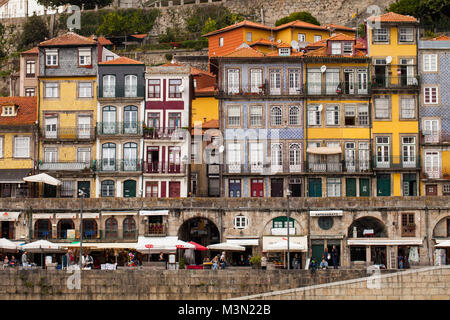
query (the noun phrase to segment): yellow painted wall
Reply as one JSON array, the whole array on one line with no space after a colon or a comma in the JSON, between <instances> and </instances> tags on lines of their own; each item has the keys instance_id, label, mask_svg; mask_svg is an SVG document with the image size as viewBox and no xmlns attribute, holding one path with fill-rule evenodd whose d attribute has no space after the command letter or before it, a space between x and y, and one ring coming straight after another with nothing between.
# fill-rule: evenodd
<instances>
[{"instance_id":1,"label":"yellow painted wall","mask_svg":"<svg viewBox=\"0 0 450 320\"><path fill-rule=\"evenodd\" d=\"M306 42L314 43L314 36L319 35L321 36L323 40L330 37L329 32L327 31L307 29L295 28L286 28L281 30L276 33L275 40L279 39L283 42L288 43L290 44L292 40L298 41L298 34L305 34Z\"/></svg>"},{"instance_id":2,"label":"yellow painted wall","mask_svg":"<svg viewBox=\"0 0 450 320\"><path fill-rule=\"evenodd\" d=\"M274 45L273 47L264 45L255 45L251 47L263 53L269 53L275 50L277 50L277 49Z\"/></svg>"},{"instance_id":3,"label":"yellow painted wall","mask_svg":"<svg viewBox=\"0 0 450 320\"><path fill-rule=\"evenodd\" d=\"M271 32L267 30L265 30L254 28L248 27L244 27L243 30L243 36L244 42L246 42L248 44L255 41L262 39L264 39L268 40L271 34ZM251 32L252 34L252 40L251 42L247 42L247 32Z\"/></svg>"},{"instance_id":4,"label":"yellow painted wall","mask_svg":"<svg viewBox=\"0 0 450 320\"><path fill-rule=\"evenodd\" d=\"M22 132L10 133L12 132L4 133L0 132L0 134L3 138L3 156L0 160L0 169L22 169L33 168L33 159L32 161L33 155L33 151L35 143L33 139L33 136L30 132L30 134ZM14 146L14 136L30 136L30 159L13 158Z\"/></svg>"},{"instance_id":5,"label":"yellow painted wall","mask_svg":"<svg viewBox=\"0 0 450 320\"><path fill-rule=\"evenodd\" d=\"M192 102L192 123L198 121L205 122L203 118L206 118L206 121L213 120L213 119L218 120L219 118L219 101L213 97L196 97Z\"/></svg>"},{"instance_id":6,"label":"yellow painted wall","mask_svg":"<svg viewBox=\"0 0 450 320\"><path fill-rule=\"evenodd\" d=\"M442 171L443 175L450 175L450 151L442 151Z\"/></svg>"}]
</instances>

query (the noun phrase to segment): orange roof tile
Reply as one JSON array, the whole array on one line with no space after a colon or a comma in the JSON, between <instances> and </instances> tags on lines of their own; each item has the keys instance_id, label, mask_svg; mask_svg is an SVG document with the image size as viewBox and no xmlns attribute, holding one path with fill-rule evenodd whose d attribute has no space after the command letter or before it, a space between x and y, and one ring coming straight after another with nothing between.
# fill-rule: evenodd
<instances>
[{"instance_id":1,"label":"orange roof tile","mask_svg":"<svg viewBox=\"0 0 450 320\"><path fill-rule=\"evenodd\" d=\"M429 40L433 41L450 41L450 37L449 37L445 35L441 35L441 36L436 37L432 39Z\"/></svg>"},{"instance_id":2,"label":"orange roof tile","mask_svg":"<svg viewBox=\"0 0 450 320\"><path fill-rule=\"evenodd\" d=\"M356 32L356 30L354 28L340 25L332 24L326 24L325 27L332 28L337 30L341 30L350 31Z\"/></svg>"},{"instance_id":3,"label":"orange roof tile","mask_svg":"<svg viewBox=\"0 0 450 320\"><path fill-rule=\"evenodd\" d=\"M170 63L167 63L160 66L167 67L172 67L170 66L175 67L184 67L184 65L176 63L168 62Z\"/></svg>"},{"instance_id":4,"label":"orange roof tile","mask_svg":"<svg viewBox=\"0 0 450 320\"><path fill-rule=\"evenodd\" d=\"M328 29L324 26L320 26L305 22L300 20L296 20L279 26L272 29L275 30L279 30L284 29L289 27L300 28L315 29L326 30Z\"/></svg>"},{"instance_id":5,"label":"orange roof tile","mask_svg":"<svg viewBox=\"0 0 450 320\"><path fill-rule=\"evenodd\" d=\"M38 47L35 47L31 49L23 52L20 54L38 54L39 52L39 51Z\"/></svg>"},{"instance_id":6,"label":"orange roof tile","mask_svg":"<svg viewBox=\"0 0 450 320\"><path fill-rule=\"evenodd\" d=\"M323 39L325 40L322 40L309 44L306 46L307 48L310 47L321 47L326 46L326 43L327 39Z\"/></svg>"},{"instance_id":7,"label":"orange roof tile","mask_svg":"<svg viewBox=\"0 0 450 320\"><path fill-rule=\"evenodd\" d=\"M216 87L214 86L208 86L210 87L198 88L200 89L195 89L195 93L214 93L216 91Z\"/></svg>"},{"instance_id":8,"label":"orange roof tile","mask_svg":"<svg viewBox=\"0 0 450 320\"><path fill-rule=\"evenodd\" d=\"M228 57L226 58L233 57L239 58L252 57L262 57L265 55L259 51L252 48L244 47L241 48L238 48L234 50L234 51L224 55L221 57Z\"/></svg>"},{"instance_id":9,"label":"orange roof tile","mask_svg":"<svg viewBox=\"0 0 450 320\"><path fill-rule=\"evenodd\" d=\"M203 35L201 36L207 37L220 33L238 28L245 27L250 27L267 30L272 30L272 28L263 25L258 23L253 22L248 20L245 20L238 23L219 29Z\"/></svg>"},{"instance_id":10,"label":"orange roof tile","mask_svg":"<svg viewBox=\"0 0 450 320\"><path fill-rule=\"evenodd\" d=\"M389 12L382 15L373 17L370 17L366 20L371 21L377 19L381 22L418 22L416 18L412 16L407 15L403 15L392 12Z\"/></svg>"},{"instance_id":11,"label":"orange roof tile","mask_svg":"<svg viewBox=\"0 0 450 320\"><path fill-rule=\"evenodd\" d=\"M279 51L277 49L266 54L266 56L270 57L279 56L279 55ZM292 49L291 52L290 56L303 56L304 53L299 51L296 51ZM280 56L281 57L290 57L288 56Z\"/></svg>"},{"instance_id":12,"label":"orange roof tile","mask_svg":"<svg viewBox=\"0 0 450 320\"><path fill-rule=\"evenodd\" d=\"M279 44L276 42L265 39L261 39L263 38L260 39L249 44L249 46L259 45L274 46L276 47Z\"/></svg>"},{"instance_id":13,"label":"orange roof tile","mask_svg":"<svg viewBox=\"0 0 450 320\"><path fill-rule=\"evenodd\" d=\"M194 67L191 67L191 74L195 76L195 75L199 75L203 74L213 77L215 77L215 75L209 72L205 71L202 70Z\"/></svg>"},{"instance_id":14,"label":"orange roof tile","mask_svg":"<svg viewBox=\"0 0 450 320\"><path fill-rule=\"evenodd\" d=\"M331 40L338 41L355 41L355 37L350 36L340 33L333 36L329 38L325 40L327 40L327 41Z\"/></svg>"},{"instance_id":15,"label":"orange roof tile","mask_svg":"<svg viewBox=\"0 0 450 320\"><path fill-rule=\"evenodd\" d=\"M147 37L147 34L134 34L136 35L131 35L131 36L139 39L143 39L143 38Z\"/></svg>"},{"instance_id":16,"label":"orange roof tile","mask_svg":"<svg viewBox=\"0 0 450 320\"><path fill-rule=\"evenodd\" d=\"M202 124L202 128L219 128L219 120L215 119L212 119L207 121L203 123Z\"/></svg>"},{"instance_id":17,"label":"orange roof tile","mask_svg":"<svg viewBox=\"0 0 450 320\"><path fill-rule=\"evenodd\" d=\"M318 57L342 58L361 57L366 57L366 53L362 51L358 50L355 50L355 54L353 55L329 55L327 51L327 47L321 47L321 48L307 52L305 55L307 56Z\"/></svg>"},{"instance_id":18,"label":"orange roof tile","mask_svg":"<svg viewBox=\"0 0 450 320\"><path fill-rule=\"evenodd\" d=\"M97 42L86 37L77 34L73 32L69 32L67 33L62 35L42 42L38 45L39 47L50 46L60 46L81 45L93 45L97 44Z\"/></svg>"},{"instance_id":19,"label":"orange roof tile","mask_svg":"<svg viewBox=\"0 0 450 320\"><path fill-rule=\"evenodd\" d=\"M291 45L286 43L280 42L282 43L278 43L277 46L279 48L290 48L291 46Z\"/></svg>"},{"instance_id":20,"label":"orange roof tile","mask_svg":"<svg viewBox=\"0 0 450 320\"><path fill-rule=\"evenodd\" d=\"M101 62L98 63L101 65L144 65L144 63L139 61L134 60L126 57L120 57L113 60Z\"/></svg>"},{"instance_id":21,"label":"orange roof tile","mask_svg":"<svg viewBox=\"0 0 450 320\"><path fill-rule=\"evenodd\" d=\"M10 117L0 116L0 125L29 125L34 124L37 119L37 97L35 96L33 97L0 97L0 106L4 106L13 104L20 107L19 108L16 116Z\"/></svg>"},{"instance_id":22,"label":"orange roof tile","mask_svg":"<svg viewBox=\"0 0 450 320\"><path fill-rule=\"evenodd\" d=\"M100 45L104 46L109 45L113 45L113 43L111 41L104 37L98 37L98 39L97 40Z\"/></svg>"}]
</instances>

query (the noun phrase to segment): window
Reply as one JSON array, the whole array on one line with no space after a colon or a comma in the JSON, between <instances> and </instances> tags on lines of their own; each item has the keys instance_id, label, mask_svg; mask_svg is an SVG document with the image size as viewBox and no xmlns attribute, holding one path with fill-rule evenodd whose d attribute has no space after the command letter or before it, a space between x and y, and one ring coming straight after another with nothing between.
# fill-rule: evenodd
<instances>
[{"instance_id":1,"label":"window","mask_svg":"<svg viewBox=\"0 0 450 320\"><path fill-rule=\"evenodd\" d=\"M413 42L414 40L414 29L412 28L399 28L399 41L402 42Z\"/></svg>"},{"instance_id":2,"label":"window","mask_svg":"<svg viewBox=\"0 0 450 320\"><path fill-rule=\"evenodd\" d=\"M46 49L46 66L58 66L58 50L56 49Z\"/></svg>"},{"instance_id":3,"label":"window","mask_svg":"<svg viewBox=\"0 0 450 320\"><path fill-rule=\"evenodd\" d=\"M104 76L103 77L103 97L115 97L115 93L116 77L113 75L106 75Z\"/></svg>"},{"instance_id":4,"label":"window","mask_svg":"<svg viewBox=\"0 0 450 320\"><path fill-rule=\"evenodd\" d=\"M341 195L341 182L339 178L328 178L327 181L327 193L328 197L340 197Z\"/></svg>"},{"instance_id":5,"label":"window","mask_svg":"<svg viewBox=\"0 0 450 320\"><path fill-rule=\"evenodd\" d=\"M321 91L322 74L320 70L319 69L316 69L312 70L308 70L307 73L307 86L308 94L312 95L315 94L321 94L322 89Z\"/></svg>"},{"instance_id":6,"label":"window","mask_svg":"<svg viewBox=\"0 0 450 320\"><path fill-rule=\"evenodd\" d=\"M74 195L74 190L75 192L74 185L75 181L71 181L63 180L62 182L60 194L61 197L73 197Z\"/></svg>"},{"instance_id":7,"label":"window","mask_svg":"<svg viewBox=\"0 0 450 320\"><path fill-rule=\"evenodd\" d=\"M353 142L347 142L343 145L345 145L345 165L347 172L354 172L356 168L355 163L356 154L355 153L355 143Z\"/></svg>"},{"instance_id":8,"label":"window","mask_svg":"<svg viewBox=\"0 0 450 320\"><path fill-rule=\"evenodd\" d=\"M358 106L358 121L359 125L364 126L369 124L368 106L364 105L362 106Z\"/></svg>"},{"instance_id":9,"label":"window","mask_svg":"<svg viewBox=\"0 0 450 320\"><path fill-rule=\"evenodd\" d=\"M79 56L79 65L82 66L89 66L92 64L91 61L91 48L81 48L78 50Z\"/></svg>"},{"instance_id":10,"label":"window","mask_svg":"<svg viewBox=\"0 0 450 320\"><path fill-rule=\"evenodd\" d=\"M309 106L308 109L308 124L311 125L321 125L321 111L319 108L319 106Z\"/></svg>"},{"instance_id":11,"label":"window","mask_svg":"<svg viewBox=\"0 0 450 320\"><path fill-rule=\"evenodd\" d=\"M332 217L328 217L324 216L325 217L319 217L318 222L319 227L323 230L327 230L331 229L334 223L333 219Z\"/></svg>"},{"instance_id":12,"label":"window","mask_svg":"<svg viewBox=\"0 0 450 320\"><path fill-rule=\"evenodd\" d=\"M399 117L406 119L414 119L415 117L415 99L413 98L401 98L401 116Z\"/></svg>"},{"instance_id":13,"label":"window","mask_svg":"<svg viewBox=\"0 0 450 320\"><path fill-rule=\"evenodd\" d=\"M367 70L363 69L361 69L357 71L358 83L358 93L361 94L367 94L368 92L368 83L367 78L368 78L367 74Z\"/></svg>"},{"instance_id":14,"label":"window","mask_svg":"<svg viewBox=\"0 0 450 320\"><path fill-rule=\"evenodd\" d=\"M45 90L45 97L48 98L58 98L59 96L59 83L47 82L44 84Z\"/></svg>"},{"instance_id":15,"label":"window","mask_svg":"<svg viewBox=\"0 0 450 320\"><path fill-rule=\"evenodd\" d=\"M326 78L326 94L337 94L338 87L340 83L340 78L339 80L340 72L338 69L327 69L326 74L325 72Z\"/></svg>"},{"instance_id":16,"label":"window","mask_svg":"<svg viewBox=\"0 0 450 320\"><path fill-rule=\"evenodd\" d=\"M57 162L57 148L44 148L44 162L47 163L53 163Z\"/></svg>"},{"instance_id":17,"label":"window","mask_svg":"<svg viewBox=\"0 0 450 320\"><path fill-rule=\"evenodd\" d=\"M181 127L181 113L169 113L169 127L170 129L179 128Z\"/></svg>"},{"instance_id":18,"label":"window","mask_svg":"<svg viewBox=\"0 0 450 320\"><path fill-rule=\"evenodd\" d=\"M252 33L251 32L247 32L246 36L247 42L252 42Z\"/></svg>"},{"instance_id":19,"label":"window","mask_svg":"<svg viewBox=\"0 0 450 320\"><path fill-rule=\"evenodd\" d=\"M234 227L237 229L243 229L247 227L248 225L248 218L245 216L236 216L234 219Z\"/></svg>"},{"instance_id":20,"label":"window","mask_svg":"<svg viewBox=\"0 0 450 320\"><path fill-rule=\"evenodd\" d=\"M161 88L160 80L158 79L149 79L148 82L148 98L160 98Z\"/></svg>"},{"instance_id":21,"label":"window","mask_svg":"<svg viewBox=\"0 0 450 320\"><path fill-rule=\"evenodd\" d=\"M300 42L304 42L306 41L306 37L305 34L299 33L298 36L298 41Z\"/></svg>"},{"instance_id":22,"label":"window","mask_svg":"<svg viewBox=\"0 0 450 320\"><path fill-rule=\"evenodd\" d=\"M126 75L125 78L125 97L136 97L137 95L137 76L133 75Z\"/></svg>"},{"instance_id":23,"label":"window","mask_svg":"<svg viewBox=\"0 0 450 320\"><path fill-rule=\"evenodd\" d=\"M114 197L114 190L115 186L114 185L114 181L110 180L106 180L101 182L101 196L104 197Z\"/></svg>"},{"instance_id":24,"label":"window","mask_svg":"<svg viewBox=\"0 0 450 320\"><path fill-rule=\"evenodd\" d=\"M293 172L297 172L301 171L301 149L300 144L297 143L293 143L289 145L289 163L290 171Z\"/></svg>"},{"instance_id":25,"label":"window","mask_svg":"<svg viewBox=\"0 0 450 320\"><path fill-rule=\"evenodd\" d=\"M229 143L228 146L227 155L229 167L229 171L235 171L239 172L240 171L241 157L241 148L240 143Z\"/></svg>"},{"instance_id":26,"label":"window","mask_svg":"<svg viewBox=\"0 0 450 320\"><path fill-rule=\"evenodd\" d=\"M25 91L25 96L34 96L36 95L35 88L26 88Z\"/></svg>"},{"instance_id":27,"label":"window","mask_svg":"<svg viewBox=\"0 0 450 320\"><path fill-rule=\"evenodd\" d=\"M278 143L273 143L271 146L271 165L274 166L282 166L283 162L283 154L282 150L283 148L282 144Z\"/></svg>"},{"instance_id":28,"label":"window","mask_svg":"<svg viewBox=\"0 0 450 320\"><path fill-rule=\"evenodd\" d=\"M432 151L429 151L425 152L425 172L428 176L429 179L438 178L440 177L440 160L439 162L440 155L438 152Z\"/></svg>"},{"instance_id":29,"label":"window","mask_svg":"<svg viewBox=\"0 0 450 320\"><path fill-rule=\"evenodd\" d=\"M15 137L14 144L14 157L17 158L26 158L30 157L30 137Z\"/></svg>"},{"instance_id":30,"label":"window","mask_svg":"<svg viewBox=\"0 0 450 320\"><path fill-rule=\"evenodd\" d=\"M424 54L423 59L423 71L426 72L436 72L437 70L437 54Z\"/></svg>"},{"instance_id":31,"label":"window","mask_svg":"<svg viewBox=\"0 0 450 320\"><path fill-rule=\"evenodd\" d=\"M150 128L154 128L159 129L160 127L160 114L158 113L149 113L148 116L148 127Z\"/></svg>"},{"instance_id":32,"label":"window","mask_svg":"<svg viewBox=\"0 0 450 320\"><path fill-rule=\"evenodd\" d=\"M301 93L300 84L300 71L297 69L289 69L288 72L288 80L289 90L289 94L299 94Z\"/></svg>"},{"instance_id":33,"label":"window","mask_svg":"<svg viewBox=\"0 0 450 320\"><path fill-rule=\"evenodd\" d=\"M322 40L322 36L318 35L315 35L314 38L314 42L317 42Z\"/></svg>"},{"instance_id":34,"label":"window","mask_svg":"<svg viewBox=\"0 0 450 320\"><path fill-rule=\"evenodd\" d=\"M334 55L340 55L341 53L341 43L339 42L332 42L331 45L331 53Z\"/></svg>"},{"instance_id":35,"label":"window","mask_svg":"<svg viewBox=\"0 0 450 320\"><path fill-rule=\"evenodd\" d=\"M291 49L289 48L279 48L279 56L290 56Z\"/></svg>"},{"instance_id":36,"label":"window","mask_svg":"<svg viewBox=\"0 0 450 320\"><path fill-rule=\"evenodd\" d=\"M3 158L3 144L4 138L2 137L0 137L0 158Z\"/></svg>"},{"instance_id":37,"label":"window","mask_svg":"<svg viewBox=\"0 0 450 320\"><path fill-rule=\"evenodd\" d=\"M169 98L181 98L182 95L181 90L182 80L180 79L169 79Z\"/></svg>"},{"instance_id":38,"label":"window","mask_svg":"<svg viewBox=\"0 0 450 320\"><path fill-rule=\"evenodd\" d=\"M277 106L275 106L271 108L271 126L282 126L283 116L281 107Z\"/></svg>"},{"instance_id":39,"label":"window","mask_svg":"<svg viewBox=\"0 0 450 320\"><path fill-rule=\"evenodd\" d=\"M388 29L386 28L376 28L378 29L373 29L373 42L387 42L388 40Z\"/></svg>"},{"instance_id":40,"label":"window","mask_svg":"<svg viewBox=\"0 0 450 320\"><path fill-rule=\"evenodd\" d=\"M227 79L228 94L235 94L239 93L240 89L240 70L238 69L229 69L227 73L228 76Z\"/></svg>"},{"instance_id":41,"label":"window","mask_svg":"<svg viewBox=\"0 0 450 320\"><path fill-rule=\"evenodd\" d=\"M118 237L117 228L118 224L116 219L114 218L108 218L105 222L105 226L106 238Z\"/></svg>"},{"instance_id":42,"label":"window","mask_svg":"<svg viewBox=\"0 0 450 320\"><path fill-rule=\"evenodd\" d=\"M443 187L443 191L444 195L446 195L450 194L450 184L444 184Z\"/></svg>"},{"instance_id":43,"label":"window","mask_svg":"<svg viewBox=\"0 0 450 320\"><path fill-rule=\"evenodd\" d=\"M158 182L147 182L146 189L146 197L158 197Z\"/></svg>"},{"instance_id":44,"label":"window","mask_svg":"<svg viewBox=\"0 0 450 320\"><path fill-rule=\"evenodd\" d=\"M240 126L240 116L241 110L240 106L232 106L228 107L228 125L231 126Z\"/></svg>"},{"instance_id":45,"label":"window","mask_svg":"<svg viewBox=\"0 0 450 320\"><path fill-rule=\"evenodd\" d=\"M402 157L403 167L414 167L416 163L416 148L415 137L402 137Z\"/></svg>"},{"instance_id":46,"label":"window","mask_svg":"<svg viewBox=\"0 0 450 320\"><path fill-rule=\"evenodd\" d=\"M33 60L27 60L26 63L26 77L35 77L36 73L35 71L36 67L36 62Z\"/></svg>"},{"instance_id":47,"label":"window","mask_svg":"<svg viewBox=\"0 0 450 320\"><path fill-rule=\"evenodd\" d=\"M83 163L87 164L90 163L91 157L91 152L90 148L78 148L77 151L77 162Z\"/></svg>"},{"instance_id":48,"label":"window","mask_svg":"<svg viewBox=\"0 0 450 320\"><path fill-rule=\"evenodd\" d=\"M369 143L367 142L360 142L359 145L359 167L360 171L367 171L369 168L370 161L369 156Z\"/></svg>"},{"instance_id":49,"label":"window","mask_svg":"<svg viewBox=\"0 0 450 320\"><path fill-rule=\"evenodd\" d=\"M14 106L5 106L2 108L2 112L1 116L15 116L15 110Z\"/></svg>"},{"instance_id":50,"label":"window","mask_svg":"<svg viewBox=\"0 0 450 320\"><path fill-rule=\"evenodd\" d=\"M277 217L272 220L273 224L272 223L273 228L287 228L288 226L287 221L287 217ZM293 218L289 218L289 228L294 228L294 220Z\"/></svg>"},{"instance_id":51,"label":"window","mask_svg":"<svg viewBox=\"0 0 450 320\"><path fill-rule=\"evenodd\" d=\"M289 125L300 125L300 108L297 106L290 106L289 109Z\"/></svg>"},{"instance_id":52,"label":"window","mask_svg":"<svg viewBox=\"0 0 450 320\"><path fill-rule=\"evenodd\" d=\"M262 70L260 69L251 69L250 72L251 89L251 93L261 93L262 89Z\"/></svg>"},{"instance_id":53,"label":"window","mask_svg":"<svg viewBox=\"0 0 450 320\"><path fill-rule=\"evenodd\" d=\"M223 47L224 45L224 39L225 38L221 37L219 39L219 47Z\"/></svg>"},{"instance_id":54,"label":"window","mask_svg":"<svg viewBox=\"0 0 450 320\"><path fill-rule=\"evenodd\" d=\"M424 90L424 103L427 104L438 104L438 88L436 87L425 87Z\"/></svg>"},{"instance_id":55,"label":"window","mask_svg":"<svg viewBox=\"0 0 450 320\"><path fill-rule=\"evenodd\" d=\"M45 138L50 139L56 139L58 135L58 119L59 118L51 116L53 117L46 116L45 119Z\"/></svg>"},{"instance_id":56,"label":"window","mask_svg":"<svg viewBox=\"0 0 450 320\"><path fill-rule=\"evenodd\" d=\"M344 115L345 125L352 126L354 126L356 123L356 117L355 106L350 105L346 105L344 108Z\"/></svg>"},{"instance_id":57,"label":"window","mask_svg":"<svg viewBox=\"0 0 450 320\"><path fill-rule=\"evenodd\" d=\"M251 106L250 109L250 126L254 127L258 127L262 126L263 116L263 107L261 106Z\"/></svg>"},{"instance_id":58,"label":"window","mask_svg":"<svg viewBox=\"0 0 450 320\"><path fill-rule=\"evenodd\" d=\"M440 125L439 120L435 119L437 120L424 120L423 123L423 133L425 137L425 143L434 143L439 142L440 134Z\"/></svg>"},{"instance_id":59,"label":"window","mask_svg":"<svg viewBox=\"0 0 450 320\"><path fill-rule=\"evenodd\" d=\"M80 82L78 86L78 97L83 98L91 98L92 96L92 82Z\"/></svg>"},{"instance_id":60,"label":"window","mask_svg":"<svg viewBox=\"0 0 450 320\"><path fill-rule=\"evenodd\" d=\"M376 162L377 167L389 167L390 161L390 150L389 137L376 137L376 156L377 164Z\"/></svg>"},{"instance_id":61,"label":"window","mask_svg":"<svg viewBox=\"0 0 450 320\"><path fill-rule=\"evenodd\" d=\"M343 45L343 54L352 54L353 52L353 47L351 42L344 42Z\"/></svg>"},{"instance_id":62,"label":"window","mask_svg":"<svg viewBox=\"0 0 450 320\"><path fill-rule=\"evenodd\" d=\"M136 224L134 218L128 217L123 222L123 237L126 239L135 238L136 236Z\"/></svg>"},{"instance_id":63,"label":"window","mask_svg":"<svg viewBox=\"0 0 450 320\"><path fill-rule=\"evenodd\" d=\"M277 95L281 94L281 70L270 70L269 76L270 78L270 94Z\"/></svg>"},{"instance_id":64,"label":"window","mask_svg":"<svg viewBox=\"0 0 450 320\"><path fill-rule=\"evenodd\" d=\"M137 171L141 168L138 164L137 156L138 156L137 148L137 144L135 143L129 142L131 143L125 143L123 146L123 171Z\"/></svg>"},{"instance_id":65,"label":"window","mask_svg":"<svg viewBox=\"0 0 450 320\"><path fill-rule=\"evenodd\" d=\"M327 125L339 125L339 106L327 106L326 112L327 116Z\"/></svg>"},{"instance_id":66,"label":"window","mask_svg":"<svg viewBox=\"0 0 450 320\"><path fill-rule=\"evenodd\" d=\"M389 104L389 99L387 98L376 98L375 100L374 98L375 114L375 118L378 119L389 119L390 115Z\"/></svg>"},{"instance_id":67,"label":"window","mask_svg":"<svg viewBox=\"0 0 450 320\"><path fill-rule=\"evenodd\" d=\"M249 143L249 150L250 150L249 154L251 170L253 172L259 172L262 170L264 157L263 154L263 143L259 142Z\"/></svg>"}]
</instances>

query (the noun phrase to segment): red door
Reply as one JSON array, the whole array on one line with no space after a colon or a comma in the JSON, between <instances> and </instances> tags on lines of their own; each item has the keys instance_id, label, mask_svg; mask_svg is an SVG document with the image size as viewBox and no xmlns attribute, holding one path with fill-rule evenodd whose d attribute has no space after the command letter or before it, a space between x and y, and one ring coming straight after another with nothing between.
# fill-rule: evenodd
<instances>
[{"instance_id":1,"label":"red door","mask_svg":"<svg viewBox=\"0 0 450 320\"><path fill-rule=\"evenodd\" d=\"M263 179L251 179L251 197L263 197L264 192L263 191L264 187L263 186L264 184Z\"/></svg>"},{"instance_id":2,"label":"red door","mask_svg":"<svg viewBox=\"0 0 450 320\"><path fill-rule=\"evenodd\" d=\"M158 182L146 182L146 197L153 197L157 198L158 196Z\"/></svg>"},{"instance_id":3,"label":"red door","mask_svg":"<svg viewBox=\"0 0 450 320\"><path fill-rule=\"evenodd\" d=\"M426 195L429 196L436 196L437 194L437 185L435 184L431 185L426 185L425 187L426 191Z\"/></svg>"},{"instance_id":4,"label":"red door","mask_svg":"<svg viewBox=\"0 0 450 320\"><path fill-rule=\"evenodd\" d=\"M169 156L169 173L180 173L180 163L181 163L180 159L181 155L181 151L179 147L170 147L168 148Z\"/></svg>"},{"instance_id":5,"label":"red door","mask_svg":"<svg viewBox=\"0 0 450 320\"><path fill-rule=\"evenodd\" d=\"M164 198L166 197L166 181L161 181L161 197Z\"/></svg>"},{"instance_id":6,"label":"red door","mask_svg":"<svg viewBox=\"0 0 450 320\"><path fill-rule=\"evenodd\" d=\"M172 198L180 197L180 182L169 182L169 197Z\"/></svg>"},{"instance_id":7,"label":"red door","mask_svg":"<svg viewBox=\"0 0 450 320\"><path fill-rule=\"evenodd\" d=\"M149 173L158 173L159 171L159 147L148 147L147 150L147 165L146 172Z\"/></svg>"}]
</instances>

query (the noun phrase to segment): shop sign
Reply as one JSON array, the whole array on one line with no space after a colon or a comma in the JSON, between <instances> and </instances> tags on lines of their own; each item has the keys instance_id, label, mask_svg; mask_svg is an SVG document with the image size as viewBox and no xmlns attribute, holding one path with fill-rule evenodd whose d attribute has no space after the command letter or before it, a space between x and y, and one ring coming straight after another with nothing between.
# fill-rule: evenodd
<instances>
[{"instance_id":1,"label":"shop sign","mask_svg":"<svg viewBox=\"0 0 450 320\"><path fill-rule=\"evenodd\" d=\"M343 215L343 211L341 210L325 210L321 211L310 211L310 216L323 217L341 216Z\"/></svg>"},{"instance_id":2,"label":"shop sign","mask_svg":"<svg viewBox=\"0 0 450 320\"><path fill-rule=\"evenodd\" d=\"M75 229L67 229L67 239L72 240L76 239L75 238Z\"/></svg>"}]
</instances>

